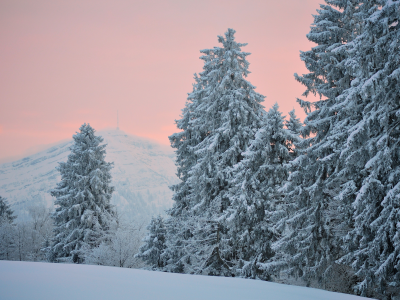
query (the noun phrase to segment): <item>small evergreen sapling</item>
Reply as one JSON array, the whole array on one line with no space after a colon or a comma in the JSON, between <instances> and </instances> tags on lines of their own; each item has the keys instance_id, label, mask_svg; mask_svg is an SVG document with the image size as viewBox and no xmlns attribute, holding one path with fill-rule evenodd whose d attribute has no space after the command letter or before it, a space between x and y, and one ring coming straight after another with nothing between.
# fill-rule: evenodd
<instances>
[{"instance_id":1,"label":"small evergreen sapling","mask_svg":"<svg viewBox=\"0 0 400 300\"><path fill-rule=\"evenodd\" d=\"M15 251L16 247L15 236L17 232L16 225L15 227L14 220L16 217L10 207L6 199L0 196L0 260L10 260L15 259Z\"/></svg>"},{"instance_id":2,"label":"small evergreen sapling","mask_svg":"<svg viewBox=\"0 0 400 300\"><path fill-rule=\"evenodd\" d=\"M0 226L3 222L7 222L11 224L13 223L16 217L14 214L14 213L7 201L4 197L0 196Z\"/></svg>"},{"instance_id":3,"label":"small evergreen sapling","mask_svg":"<svg viewBox=\"0 0 400 300\"><path fill-rule=\"evenodd\" d=\"M152 217L151 221L147 228L149 231L148 235L144 238L144 245L139 249L139 253L135 256L142 259L150 266L155 270L162 270L165 264L163 260L162 255L166 246L166 229L163 218L160 215L156 217Z\"/></svg>"}]
</instances>

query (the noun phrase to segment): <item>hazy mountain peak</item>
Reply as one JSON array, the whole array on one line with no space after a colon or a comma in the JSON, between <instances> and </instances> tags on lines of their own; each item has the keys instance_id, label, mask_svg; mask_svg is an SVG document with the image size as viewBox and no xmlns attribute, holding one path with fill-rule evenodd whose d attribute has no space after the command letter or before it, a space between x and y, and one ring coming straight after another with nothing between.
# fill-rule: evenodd
<instances>
[{"instance_id":1,"label":"hazy mountain peak","mask_svg":"<svg viewBox=\"0 0 400 300\"><path fill-rule=\"evenodd\" d=\"M176 169L174 162L174 153L171 148L148 139L128 134L121 130L113 129L104 129L96 133L103 137L107 147L106 161L115 163L112 171L113 183L116 189L113 195L112 202L122 214L129 218L134 218L140 216L147 216L161 212L172 205L172 193L167 186L177 182ZM11 162L0 164L0 195L7 198L12 207L20 218L24 218L28 207L37 204L44 204L51 207L54 201L49 192L61 178L55 168L59 162L66 161L70 152L69 148L72 144L72 139L53 145L46 149L18 160Z\"/></svg>"}]
</instances>

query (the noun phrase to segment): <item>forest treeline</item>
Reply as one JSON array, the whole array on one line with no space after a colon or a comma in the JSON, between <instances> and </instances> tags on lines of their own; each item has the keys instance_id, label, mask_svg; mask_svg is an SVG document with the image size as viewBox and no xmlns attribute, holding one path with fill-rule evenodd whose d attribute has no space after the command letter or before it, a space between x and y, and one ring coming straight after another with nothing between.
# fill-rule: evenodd
<instances>
[{"instance_id":1,"label":"forest treeline","mask_svg":"<svg viewBox=\"0 0 400 300\"><path fill-rule=\"evenodd\" d=\"M310 73L294 76L306 88L302 99L297 100L306 113L305 121L301 123L293 111L285 118L276 104L266 111L262 105L264 98L246 78L249 73L248 53L241 50L246 44L236 42L233 29L218 37L219 47L202 50L203 71L197 75L180 119L176 121L178 132L170 136L171 146L176 149L177 174L181 182L172 187L174 204L165 217L157 216L151 220L143 245L130 251L133 260L143 261L153 270L181 273L241 277L304 285L383 299L397 299L400 295L400 65L400 1L391 0L367 1L343 0L326 0L317 12L307 38L317 45L300 55ZM118 218L110 202L112 191L110 171L112 164L104 162L105 147L89 125L84 124L74 137L75 143L66 163L60 163L61 181L51 194L56 198L56 210L52 215L54 235L43 249L48 261L105 264L113 258L110 248L117 235ZM318 100L306 101L309 93L318 96ZM126 232L121 241L126 241L130 235Z\"/></svg>"},{"instance_id":2,"label":"forest treeline","mask_svg":"<svg viewBox=\"0 0 400 300\"><path fill-rule=\"evenodd\" d=\"M249 72L246 52L241 51L244 45L235 41L232 29L218 39L222 46L202 51L203 71L197 75L181 117L176 123L180 132L170 136L171 145L176 149L179 184L173 186L175 204L165 220L153 219L149 237L140 254L154 269L172 272L255 278L278 281L296 277L312 286L384 299L393 299L400 294L400 138L400 67L399 1L361 1L329 0L317 12L307 38L317 45L301 54L309 73L294 76L306 89L299 103L307 115L302 125L292 111L286 120L275 105L265 113L261 104L264 99L245 78ZM317 101L306 101L308 94L319 96Z\"/></svg>"}]
</instances>

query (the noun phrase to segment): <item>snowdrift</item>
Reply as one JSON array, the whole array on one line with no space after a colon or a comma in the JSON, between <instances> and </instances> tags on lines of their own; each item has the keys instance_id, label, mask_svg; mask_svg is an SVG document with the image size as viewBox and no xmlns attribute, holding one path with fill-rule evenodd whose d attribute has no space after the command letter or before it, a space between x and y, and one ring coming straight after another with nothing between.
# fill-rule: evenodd
<instances>
[{"instance_id":1,"label":"snowdrift","mask_svg":"<svg viewBox=\"0 0 400 300\"><path fill-rule=\"evenodd\" d=\"M93 299L100 300L104 299L173 300L195 300L199 299L234 300L289 300L335 300L368 299L361 297L331 292L315 289L247 279L201 276L181 274L174 274L142 270L83 265L24 262L0 261L0 299L60 300L67 299Z\"/></svg>"}]
</instances>

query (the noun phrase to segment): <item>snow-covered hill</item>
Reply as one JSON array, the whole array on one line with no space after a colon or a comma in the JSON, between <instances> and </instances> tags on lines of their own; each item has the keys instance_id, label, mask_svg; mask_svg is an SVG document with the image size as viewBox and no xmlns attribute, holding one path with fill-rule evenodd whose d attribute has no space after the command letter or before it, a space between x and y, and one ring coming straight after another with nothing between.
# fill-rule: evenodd
<instances>
[{"instance_id":1,"label":"snow-covered hill","mask_svg":"<svg viewBox=\"0 0 400 300\"><path fill-rule=\"evenodd\" d=\"M104 300L109 299L128 300L195 300L199 299L216 300L301 300L359 300L367 298L344 294L336 293L310 288L286 285L248 279L230 278L181 274L175 274L150 271L99 266L22 262L0 261L0 299L60 300L67 299Z\"/></svg>"},{"instance_id":2,"label":"snow-covered hill","mask_svg":"<svg viewBox=\"0 0 400 300\"><path fill-rule=\"evenodd\" d=\"M132 218L140 215L141 218L162 212L167 208L171 207L172 203L171 197L172 193L167 186L177 182L176 169L174 162L174 151L169 147L140 137L129 135L120 130L111 129L97 132L108 145L107 150L106 161L115 163L112 171L113 183L116 189L113 195L112 202L125 217ZM0 195L7 198L12 207L20 218L24 219L27 213L27 208L36 204L44 204L51 208L54 200L49 193L49 190L55 187L61 178L55 168L60 161L66 161L73 139L60 143L40 152L14 162L5 163L0 165Z\"/></svg>"}]
</instances>

